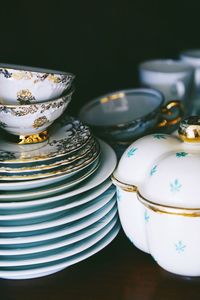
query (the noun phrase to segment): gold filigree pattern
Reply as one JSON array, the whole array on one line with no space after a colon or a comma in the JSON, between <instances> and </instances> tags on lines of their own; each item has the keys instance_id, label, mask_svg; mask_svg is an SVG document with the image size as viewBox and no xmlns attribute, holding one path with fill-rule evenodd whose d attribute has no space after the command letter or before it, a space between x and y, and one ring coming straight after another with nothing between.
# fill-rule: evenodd
<instances>
[{"instance_id":1,"label":"gold filigree pattern","mask_svg":"<svg viewBox=\"0 0 200 300\"><path fill-rule=\"evenodd\" d=\"M82 148L82 150L91 139L91 133L89 127L81 123L80 121L66 115L63 115L61 119L57 120L51 129L51 133L47 145L40 148L42 149L35 152L33 150L31 156L29 151L24 152L19 148L11 148L3 138L0 147L0 165L1 167L7 163L26 163L40 161L48 161L48 160L68 155L72 155L76 151ZM21 138L25 138L22 135ZM18 140L17 144L20 142ZM1 163L2 160L3 165Z\"/></svg>"},{"instance_id":2,"label":"gold filigree pattern","mask_svg":"<svg viewBox=\"0 0 200 300\"><path fill-rule=\"evenodd\" d=\"M51 168L52 168L63 165L68 165L69 163L73 163L81 159L85 156L89 155L89 154L95 145L96 141L96 140L92 138L82 149L77 152L73 153L70 155L66 157L65 156L61 159L55 162L51 163ZM49 164L43 164L41 165L23 166L24 167L14 168L6 166L2 166L1 168L1 172L10 173L21 174L19 173L26 172L41 171L47 169L49 169ZM8 160L10 155L12 159L16 157L11 155L13 154L9 152L7 152L7 153L0 150L0 161L3 161L6 157ZM23 158L23 155L27 155L23 153L22 152L21 158ZM37 158L43 158L42 154L41 156Z\"/></svg>"},{"instance_id":3,"label":"gold filigree pattern","mask_svg":"<svg viewBox=\"0 0 200 300\"><path fill-rule=\"evenodd\" d=\"M35 100L35 98L32 94L28 89L24 89L20 90L17 94L17 102L18 100L21 105L26 104L30 104L31 102L31 100Z\"/></svg>"},{"instance_id":4,"label":"gold filigree pattern","mask_svg":"<svg viewBox=\"0 0 200 300\"><path fill-rule=\"evenodd\" d=\"M48 80L54 83L58 83L62 82L62 78L59 76L53 75L55 74L51 74L48 76Z\"/></svg>"},{"instance_id":5,"label":"gold filigree pattern","mask_svg":"<svg viewBox=\"0 0 200 300\"><path fill-rule=\"evenodd\" d=\"M35 128L36 129L41 127L48 123L48 120L46 116L41 116L43 117L40 117L35 120L34 119L33 128Z\"/></svg>"},{"instance_id":6,"label":"gold filigree pattern","mask_svg":"<svg viewBox=\"0 0 200 300\"><path fill-rule=\"evenodd\" d=\"M73 80L74 76L73 74L62 74L46 73L42 73L31 71L25 71L19 70L19 71L7 69L5 68L1 68L0 70L0 74L1 74L6 78L12 78L18 80L33 80L33 83L36 84L45 80L47 80L53 83L57 84L62 83L67 84L71 82Z\"/></svg>"},{"instance_id":7,"label":"gold filigree pattern","mask_svg":"<svg viewBox=\"0 0 200 300\"><path fill-rule=\"evenodd\" d=\"M50 109L58 108L64 106L64 104L70 101L71 97L66 98L68 99L63 98L58 101L46 103L30 105L14 106L8 106L1 104L0 105L0 112L9 113L10 113L14 116L24 116L29 114L33 114L37 112L38 111L40 111L40 113L44 113L44 112L49 110Z\"/></svg>"},{"instance_id":8,"label":"gold filigree pattern","mask_svg":"<svg viewBox=\"0 0 200 300\"><path fill-rule=\"evenodd\" d=\"M25 79L28 80L32 78L33 77L32 72L22 71L16 72L18 71L14 72L13 72L11 77L17 80Z\"/></svg>"},{"instance_id":9,"label":"gold filigree pattern","mask_svg":"<svg viewBox=\"0 0 200 300\"><path fill-rule=\"evenodd\" d=\"M68 174L81 169L88 166L96 161L98 164L98 159L100 159L100 148L98 143L96 143L93 147L90 152L81 159L78 160L74 163L69 164L65 166L66 165L51 170L51 171L43 173L41 172L34 174L26 175L28 174L22 175L12 175L6 176L8 175L2 175L1 171L0 174L0 179L3 180L19 180L24 179L29 180L49 177L57 175Z\"/></svg>"}]
</instances>

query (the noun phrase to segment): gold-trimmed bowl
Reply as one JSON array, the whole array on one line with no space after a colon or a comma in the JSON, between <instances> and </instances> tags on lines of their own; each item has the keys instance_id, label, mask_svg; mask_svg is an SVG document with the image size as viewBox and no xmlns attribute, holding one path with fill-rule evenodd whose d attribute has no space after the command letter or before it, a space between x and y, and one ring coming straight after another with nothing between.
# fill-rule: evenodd
<instances>
[{"instance_id":1,"label":"gold-trimmed bowl","mask_svg":"<svg viewBox=\"0 0 200 300\"><path fill-rule=\"evenodd\" d=\"M2 128L11 134L19 137L19 144L27 144L41 142L48 138L47 128L57 119L61 116L68 106L71 100L74 89L71 87L70 91L63 95L63 96L53 100L32 104L16 105L12 105L0 104L0 127Z\"/></svg>"},{"instance_id":2,"label":"gold-trimmed bowl","mask_svg":"<svg viewBox=\"0 0 200 300\"><path fill-rule=\"evenodd\" d=\"M75 77L75 75L71 73L54 70L38 68L34 67L17 65L9 64L0 64L0 103L5 104L15 104L13 105L28 104L35 103L43 101L48 101L52 99L59 98L63 92L69 90Z\"/></svg>"}]
</instances>

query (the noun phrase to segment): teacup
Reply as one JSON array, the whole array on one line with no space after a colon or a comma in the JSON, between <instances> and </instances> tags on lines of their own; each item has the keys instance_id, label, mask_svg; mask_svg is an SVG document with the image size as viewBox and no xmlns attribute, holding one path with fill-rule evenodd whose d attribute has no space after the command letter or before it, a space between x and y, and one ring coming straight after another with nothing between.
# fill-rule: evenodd
<instances>
[{"instance_id":1,"label":"teacup","mask_svg":"<svg viewBox=\"0 0 200 300\"><path fill-rule=\"evenodd\" d=\"M158 131L158 128L170 131L179 123L183 115L182 103L178 101L170 101L164 105L164 97L162 93L154 89L142 88L137 89L128 89L107 94L92 100L84 105L80 111L79 115L80 119L91 127L95 134L111 143L128 143L154 130Z\"/></svg>"},{"instance_id":2,"label":"teacup","mask_svg":"<svg viewBox=\"0 0 200 300\"><path fill-rule=\"evenodd\" d=\"M157 60L153 60L142 62L139 66L139 78L141 86L153 88L157 89L163 93L166 101L172 100L174 99L178 99L183 102L186 110L186 114L190 113L190 109L192 106L191 100L191 96L193 84L193 79L194 71L193 67L186 63L181 61L169 59L161 59Z\"/></svg>"},{"instance_id":3,"label":"teacup","mask_svg":"<svg viewBox=\"0 0 200 300\"><path fill-rule=\"evenodd\" d=\"M57 119L61 116L67 107L71 100L74 91L73 88L70 91L61 97L53 100L32 104L16 105L12 105L0 104L0 127L2 128L11 134L18 136L19 140L18 139L19 144L29 144L36 143L44 141L48 138L48 133L47 128Z\"/></svg>"},{"instance_id":4,"label":"teacup","mask_svg":"<svg viewBox=\"0 0 200 300\"><path fill-rule=\"evenodd\" d=\"M0 64L0 104L12 104L16 105L21 104L21 105L35 103L43 101L48 101L52 99L59 98L63 92L70 88L75 77L74 75L70 73L53 70L24 66L8 64Z\"/></svg>"},{"instance_id":5,"label":"teacup","mask_svg":"<svg viewBox=\"0 0 200 300\"><path fill-rule=\"evenodd\" d=\"M199 114L200 110L200 102L199 104L200 96L200 49L190 49L192 50L187 50L182 52L180 55L180 59L184 62L190 65L194 68L194 88L193 95L194 101L193 99L194 107L193 114Z\"/></svg>"}]
</instances>

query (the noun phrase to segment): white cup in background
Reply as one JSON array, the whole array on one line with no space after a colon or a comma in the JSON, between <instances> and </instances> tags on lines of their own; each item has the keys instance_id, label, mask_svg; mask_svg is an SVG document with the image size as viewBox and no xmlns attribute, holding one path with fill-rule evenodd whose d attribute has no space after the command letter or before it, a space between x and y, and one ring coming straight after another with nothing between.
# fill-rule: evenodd
<instances>
[{"instance_id":1,"label":"white cup in background","mask_svg":"<svg viewBox=\"0 0 200 300\"><path fill-rule=\"evenodd\" d=\"M158 90L162 92L165 98L165 102L172 100L178 100L182 101L186 109L186 114L191 113L193 104L191 100L193 88L193 84L194 68L187 63L181 61L169 59L158 59L156 60L151 60L143 62L139 65L139 78L141 86L153 88Z\"/></svg>"},{"instance_id":2,"label":"white cup in background","mask_svg":"<svg viewBox=\"0 0 200 300\"><path fill-rule=\"evenodd\" d=\"M184 51L180 54L180 59L184 62L189 64L190 65L194 68L194 95L193 93L194 99L194 104L195 108L194 109L196 114L199 114L200 112L200 49L192 49Z\"/></svg>"}]
</instances>

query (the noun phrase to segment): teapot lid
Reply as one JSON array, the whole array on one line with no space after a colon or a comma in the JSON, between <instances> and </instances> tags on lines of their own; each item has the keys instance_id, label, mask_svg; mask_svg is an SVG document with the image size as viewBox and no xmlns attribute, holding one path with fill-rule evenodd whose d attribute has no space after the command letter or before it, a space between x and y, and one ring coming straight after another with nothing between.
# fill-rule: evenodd
<instances>
[{"instance_id":1,"label":"teapot lid","mask_svg":"<svg viewBox=\"0 0 200 300\"><path fill-rule=\"evenodd\" d=\"M145 177L139 189L139 195L145 199L153 203L177 208L196 209L200 208L199 190L200 176L200 117L194 116L196 117L191 117L181 122L178 132L179 133L180 141L174 148L166 149L161 155L157 156L146 171Z\"/></svg>"}]
</instances>

